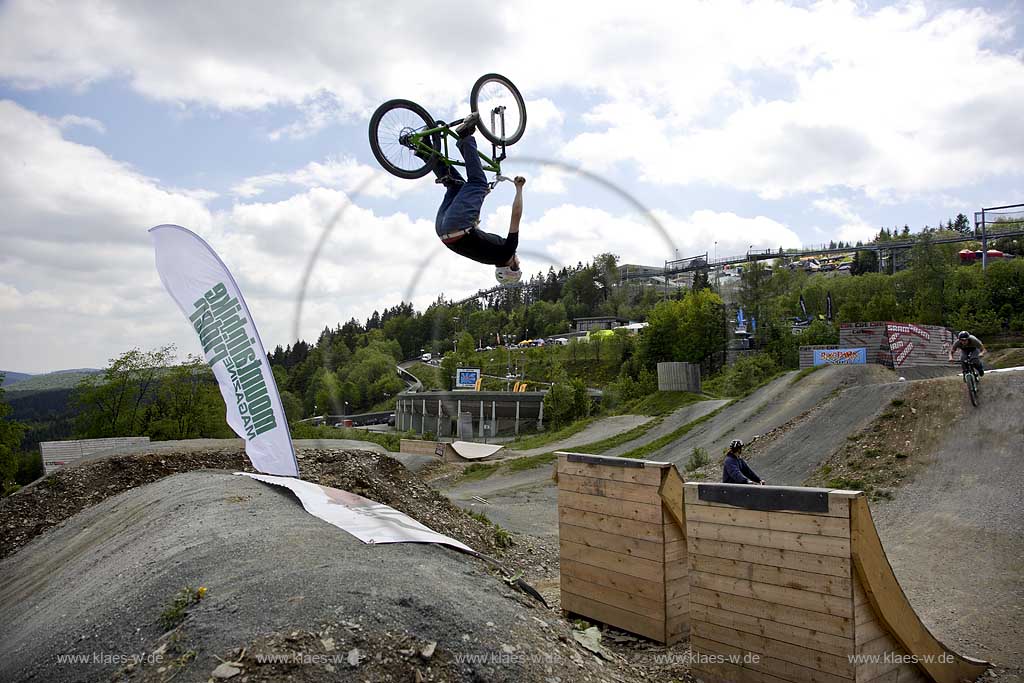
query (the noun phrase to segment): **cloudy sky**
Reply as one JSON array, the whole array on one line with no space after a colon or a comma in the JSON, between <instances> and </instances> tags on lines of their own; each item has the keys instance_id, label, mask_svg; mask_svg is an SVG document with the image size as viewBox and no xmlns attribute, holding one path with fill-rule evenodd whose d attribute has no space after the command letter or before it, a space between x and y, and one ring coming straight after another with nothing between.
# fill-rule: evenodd
<instances>
[{"instance_id":1,"label":"cloudy sky","mask_svg":"<svg viewBox=\"0 0 1024 683\"><path fill-rule=\"evenodd\" d=\"M382 173L367 145L367 122L377 104L397 96L417 101L438 118L464 116L472 83L485 72L510 76L527 98L529 121L523 141L509 149L508 170L528 176L521 248L528 273L612 250L623 262L658 264L677 255L743 253L749 246L778 248L868 237L882 225L920 228L978 208L1024 201L1024 4L937 2L606 2L420 3L385 0L335 2L150 2L2 0L0 15L0 369L29 372L101 365L127 349L175 342L182 353L199 349L184 320L158 282L147 228L173 222L198 232L221 254L242 286L268 349L290 342L295 327L309 340L322 328L411 298L421 308L441 294L453 299L493 285L492 272L439 248L432 221L442 190L429 179L401 180ZM504 184L489 197L481 221L496 232L507 228L513 190ZM667 231L666 238L607 182L634 196ZM307 293L297 316L299 289L311 261ZM580 168L606 182L564 169Z\"/></svg>"}]
</instances>

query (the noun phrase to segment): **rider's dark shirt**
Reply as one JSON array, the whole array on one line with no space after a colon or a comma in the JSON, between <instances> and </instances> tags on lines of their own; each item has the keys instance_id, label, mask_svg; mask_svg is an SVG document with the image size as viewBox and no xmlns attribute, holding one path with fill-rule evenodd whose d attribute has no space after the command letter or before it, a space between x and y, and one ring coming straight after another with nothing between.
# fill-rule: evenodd
<instances>
[{"instance_id":1,"label":"rider's dark shirt","mask_svg":"<svg viewBox=\"0 0 1024 683\"><path fill-rule=\"evenodd\" d=\"M753 471L741 457L730 453L725 458L723 469L723 483L745 484L758 483L761 481L760 477Z\"/></svg>"}]
</instances>

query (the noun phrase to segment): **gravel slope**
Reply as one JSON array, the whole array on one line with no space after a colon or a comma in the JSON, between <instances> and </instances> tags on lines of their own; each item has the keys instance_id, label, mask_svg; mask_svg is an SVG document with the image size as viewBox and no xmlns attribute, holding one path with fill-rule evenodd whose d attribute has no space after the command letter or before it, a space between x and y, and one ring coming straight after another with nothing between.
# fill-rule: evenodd
<instances>
[{"instance_id":1,"label":"gravel slope","mask_svg":"<svg viewBox=\"0 0 1024 683\"><path fill-rule=\"evenodd\" d=\"M816 371L793 383L796 372L787 373L745 398L733 404L677 441L650 455L648 459L672 462L680 466L686 462L695 447L705 448L713 461L721 458L732 439L738 438L748 443L755 435L761 435L786 423L821 405L844 388L892 381L896 377L891 371L880 366L833 366Z\"/></svg>"},{"instance_id":2,"label":"gravel slope","mask_svg":"<svg viewBox=\"0 0 1024 683\"><path fill-rule=\"evenodd\" d=\"M749 458L751 465L762 478L774 485L800 486L834 450L844 445L846 436L859 430L871 423L908 384L901 382L847 388L802 418L798 418L788 429L783 438L773 439L764 446L758 441Z\"/></svg>"},{"instance_id":3,"label":"gravel slope","mask_svg":"<svg viewBox=\"0 0 1024 683\"><path fill-rule=\"evenodd\" d=\"M167 658L184 657L176 681L206 681L221 660L237 657L240 648L268 639L280 641L286 653L289 634L331 634L332 650L312 639L312 654L341 656L333 664L297 664L286 672L297 680L543 680L545 676L595 680L600 666L593 657L580 658L577 646L559 639L569 631L559 617L510 589L480 561L440 546L411 544L366 545L305 512L289 492L219 470L174 475L108 499L72 517L0 563L0 681L70 681L108 679L120 669L119 663L60 664L57 655L114 656L159 652ZM173 637L161 639L160 615L183 586L209 590ZM157 680L157 670L143 667L126 673L129 679ZM460 663L456 658L469 653L495 657L482 663ZM540 656L541 662L508 663L514 653ZM419 653L434 641L436 648L428 658ZM345 657L358 647L355 666ZM260 668L252 661L242 668L258 673Z\"/></svg>"}]
</instances>

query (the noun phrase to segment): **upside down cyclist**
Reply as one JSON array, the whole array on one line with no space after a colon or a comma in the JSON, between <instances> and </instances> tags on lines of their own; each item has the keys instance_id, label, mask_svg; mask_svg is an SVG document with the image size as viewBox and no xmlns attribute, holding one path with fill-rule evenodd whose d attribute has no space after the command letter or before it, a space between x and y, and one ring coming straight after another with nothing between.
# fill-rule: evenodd
<instances>
[{"instance_id":1,"label":"upside down cyclist","mask_svg":"<svg viewBox=\"0 0 1024 683\"><path fill-rule=\"evenodd\" d=\"M464 158L467 175L465 180L453 166L438 163L435 167L436 180L446 188L446 194L438 210L435 222L436 232L447 248L460 255L480 263L495 266L495 277L500 284L512 284L520 281L522 275L517 254L519 226L523 210L523 190L525 178L518 175L514 180L516 192L512 207L510 227L506 238L480 230L478 226L481 209L490 188L484 173L473 134L479 119L478 114L472 113L454 131L458 138L457 146ZM417 156L424 158L424 154L417 152Z\"/></svg>"}]
</instances>

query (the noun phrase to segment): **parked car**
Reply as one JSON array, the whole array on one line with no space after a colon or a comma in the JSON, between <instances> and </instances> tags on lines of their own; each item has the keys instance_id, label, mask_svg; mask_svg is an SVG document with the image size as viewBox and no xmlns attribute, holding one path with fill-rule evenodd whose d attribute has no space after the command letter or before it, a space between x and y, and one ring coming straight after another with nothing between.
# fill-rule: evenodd
<instances>
[{"instance_id":1,"label":"parked car","mask_svg":"<svg viewBox=\"0 0 1024 683\"><path fill-rule=\"evenodd\" d=\"M843 263L845 264L840 265L837 270L840 271L850 271L851 269L851 264L847 263Z\"/></svg>"},{"instance_id":2,"label":"parked car","mask_svg":"<svg viewBox=\"0 0 1024 683\"><path fill-rule=\"evenodd\" d=\"M429 353L423 353L420 359L422 361L420 362L429 363L432 359L432 354L428 352Z\"/></svg>"}]
</instances>

